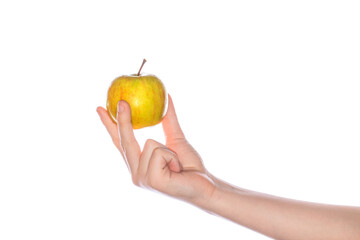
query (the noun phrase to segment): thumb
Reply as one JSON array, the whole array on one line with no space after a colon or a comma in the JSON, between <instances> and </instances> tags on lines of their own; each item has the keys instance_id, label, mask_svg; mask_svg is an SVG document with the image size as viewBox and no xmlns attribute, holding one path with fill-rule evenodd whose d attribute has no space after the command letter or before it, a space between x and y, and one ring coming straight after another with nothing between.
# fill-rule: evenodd
<instances>
[{"instance_id":1,"label":"thumb","mask_svg":"<svg viewBox=\"0 0 360 240\"><path fill-rule=\"evenodd\" d=\"M166 139L166 142L170 142L176 139L184 139L185 137L183 133L179 124L175 110L171 96L168 93L168 107L167 112L162 122L162 124Z\"/></svg>"},{"instance_id":2,"label":"thumb","mask_svg":"<svg viewBox=\"0 0 360 240\"><path fill-rule=\"evenodd\" d=\"M118 125L120 125L123 127L130 127L131 123L131 108L129 104L129 103L124 100L120 100L117 105L117 114L116 118Z\"/></svg>"}]
</instances>

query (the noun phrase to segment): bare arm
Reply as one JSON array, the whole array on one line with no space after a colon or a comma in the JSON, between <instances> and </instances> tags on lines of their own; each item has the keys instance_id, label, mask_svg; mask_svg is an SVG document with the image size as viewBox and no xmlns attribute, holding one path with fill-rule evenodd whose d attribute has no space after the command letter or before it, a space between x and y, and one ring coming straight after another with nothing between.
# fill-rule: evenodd
<instances>
[{"instance_id":1,"label":"bare arm","mask_svg":"<svg viewBox=\"0 0 360 240\"><path fill-rule=\"evenodd\" d=\"M309 240L314 239L318 240L323 239L329 240L334 239L360 239L360 207L341 206L320 204L288 199L269 195L238 188L230 185L212 176L216 185L216 189L209 201L199 203L198 206L209 212L223 217L268 236L277 239L305 239Z\"/></svg>"},{"instance_id":2,"label":"bare arm","mask_svg":"<svg viewBox=\"0 0 360 240\"><path fill-rule=\"evenodd\" d=\"M171 98L169 95L169 105L167 114L162 122L166 140L166 146L154 140L148 140L141 151L134 134L131 122L131 108L126 102L119 102L118 125L114 124L103 107L99 107L97 110L102 121L123 157L128 167L135 185L164 193L175 198L185 201L203 209L208 212L225 218L275 239L304 239L309 240L313 239L320 240L344 239L351 240L360 239L360 207L355 207L328 205L292 200L269 195L239 188L222 181L211 175L205 168L200 156L186 139L179 125Z\"/></svg>"}]
</instances>

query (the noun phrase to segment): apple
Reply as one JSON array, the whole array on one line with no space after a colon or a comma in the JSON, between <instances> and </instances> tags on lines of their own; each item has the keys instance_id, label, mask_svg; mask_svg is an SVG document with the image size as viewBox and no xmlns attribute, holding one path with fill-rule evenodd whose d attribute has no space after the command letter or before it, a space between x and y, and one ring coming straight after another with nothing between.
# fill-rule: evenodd
<instances>
[{"instance_id":1,"label":"apple","mask_svg":"<svg viewBox=\"0 0 360 240\"><path fill-rule=\"evenodd\" d=\"M167 100L167 96L164 84L163 84L159 78L154 75L148 74L140 74L142 68L146 61L145 58L137 74L127 75L120 76L113 80L108 90L107 99L107 110L112 120L116 123L117 109L117 103L121 100L125 100L130 105L131 109L132 124L134 129L138 129L158 124L164 116Z\"/></svg>"}]
</instances>

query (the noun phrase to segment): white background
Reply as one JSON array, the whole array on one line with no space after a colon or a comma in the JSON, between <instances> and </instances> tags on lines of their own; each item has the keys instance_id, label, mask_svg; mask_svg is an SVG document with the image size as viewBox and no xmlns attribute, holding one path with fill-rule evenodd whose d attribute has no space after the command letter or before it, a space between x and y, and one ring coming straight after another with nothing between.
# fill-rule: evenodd
<instances>
[{"instance_id":1,"label":"white background","mask_svg":"<svg viewBox=\"0 0 360 240\"><path fill-rule=\"evenodd\" d=\"M148 59L142 72L155 74L163 81L173 98L180 122L187 137L201 155L208 170L216 176L241 187L285 197L332 204L359 205L360 115L360 7L357 1L113 1L0 1L0 239L194 239L268 239L261 235L223 219L208 214L188 204L154 193L134 187L124 163L95 112L97 106L105 106L107 89L111 81L119 75L136 73L143 59ZM141 146L148 137L164 142L161 126L135 131Z\"/></svg>"}]
</instances>

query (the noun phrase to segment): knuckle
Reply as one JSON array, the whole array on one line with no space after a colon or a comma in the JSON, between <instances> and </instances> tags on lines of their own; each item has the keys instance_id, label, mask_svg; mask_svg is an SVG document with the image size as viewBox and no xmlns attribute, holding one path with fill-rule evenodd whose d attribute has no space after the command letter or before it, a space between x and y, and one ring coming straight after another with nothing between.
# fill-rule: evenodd
<instances>
[{"instance_id":1,"label":"knuckle","mask_svg":"<svg viewBox=\"0 0 360 240\"><path fill-rule=\"evenodd\" d=\"M126 114L122 114L117 116L117 121L121 128L122 127L129 127L129 125L132 125L128 115Z\"/></svg>"},{"instance_id":2,"label":"knuckle","mask_svg":"<svg viewBox=\"0 0 360 240\"><path fill-rule=\"evenodd\" d=\"M145 143L144 148L156 148L154 147L158 144L157 143L155 140L151 139L147 139Z\"/></svg>"},{"instance_id":3,"label":"knuckle","mask_svg":"<svg viewBox=\"0 0 360 240\"><path fill-rule=\"evenodd\" d=\"M156 156L160 156L159 155L163 154L164 150L165 151L163 147L157 147L153 150L153 154Z\"/></svg>"},{"instance_id":4,"label":"knuckle","mask_svg":"<svg viewBox=\"0 0 360 240\"><path fill-rule=\"evenodd\" d=\"M148 186L153 189L158 190L158 181L154 178L149 178L147 182L147 186Z\"/></svg>"},{"instance_id":5,"label":"knuckle","mask_svg":"<svg viewBox=\"0 0 360 240\"><path fill-rule=\"evenodd\" d=\"M151 176L149 176L146 181L146 186L151 189L153 189L157 191L163 192L163 181L161 181L161 179L157 177Z\"/></svg>"},{"instance_id":6,"label":"knuckle","mask_svg":"<svg viewBox=\"0 0 360 240\"><path fill-rule=\"evenodd\" d=\"M152 180L148 178L146 182L146 184L149 188L153 188L153 181Z\"/></svg>"},{"instance_id":7,"label":"knuckle","mask_svg":"<svg viewBox=\"0 0 360 240\"><path fill-rule=\"evenodd\" d=\"M120 137L119 142L122 147L127 146L132 143L131 142L129 139L125 138L121 138Z\"/></svg>"},{"instance_id":8,"label":"knuckle","mask_svg":"<svg viewBox=\"0 0 360 240\"><path fill-rule=\"evenodd\" d=\"M135 186L140 186L140 182L138 178L134 177L132 177L132 181Z\"/></svg>"}]
</instances>

